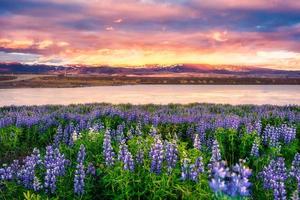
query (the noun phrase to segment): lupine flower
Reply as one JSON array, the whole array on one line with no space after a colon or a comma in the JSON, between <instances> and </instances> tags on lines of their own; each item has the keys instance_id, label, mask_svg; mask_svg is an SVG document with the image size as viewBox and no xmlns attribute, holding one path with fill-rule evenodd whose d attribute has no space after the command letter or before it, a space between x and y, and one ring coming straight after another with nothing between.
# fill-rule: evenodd
<instances>
[{"instance_id":1,"label":"lupine flower","mask_svg":"<svg viewBox=\"0 0 300 200\"><path fill-rule=\"evenodd\" d=\"M81 119L79 123L79 129L82 130L86 129L86 121L82 119Z\"/></svg>"},{"instance_id":2,"label":"lupine flower","mask_svg":"<svg viewBox=\"0 0 300 200\"><path fill-rule=\"evenodd\" d=\"M280 130L276 127L272 127L274 126L267 125L265 128L264 132L263 133L263 141L265 145L268 144L273 147L276 147L278 145L280 137Z\"/></svg>"},{"instance_id":3,"label":"lupine flower","mask_svg":"<svg viewBox=\"0 0 300 200\"><path fill-rule=\"evenodd\" d=\"M31 156L34 161L37 165L42 164L42 162L39 149L35 148L34 148L32 153Z\"/></svg>"},{"instance_id":4,"label":"lupine flower","mask_svg":"<svg viewBox=\"0 0 300 200\"><path fill-rule=\"evenodd\" d=\"M125 138L124 134L124 130L125 124L123 124L125 123L121 124L117 126L116 135L116 139L119 143L123 141L122 140L126 139Z\"/></svg>"},{"instance_id":5,"label":"lupine flower","mask_svg":"<svg viewBox=\"0 0 300 200\"><path fill-rule=\"evenodd\" d=\"M189 178L190 172L189 174L190 166L189 168L190 163L190 160L188 158L184 158L182 161L181 166L181 180L188 180Z\"/></svg>"},{"instance_id":6,"label":"lupine flower","mask_svg":"<svg viewBox=\"0 0 300 200\"><path fill-rule=\"evenodd\" d=\"M175 141L170 142L166 141L165 142L165 159L167 163L167 167L168 173L171 173L172 170L176 165L178 157L178 154L177 145Z\"/></svg>"},{"instance_id":7,"label":"lupine flower","mask_svg":"<svg viewBox=\"0 0 300 200\"><path fill-rule=\"evenodd\" d=\"M149 156L151 160L151 172L154 172L158 174L161 173L162 164L164 156L164 150L162 142L159 137L158 134L155 138L154 142L151 147L151 149L149 155Z\"/></svg>"},{"instance_id":8,"label":"lupine flower","mask_svg":"<svg viewBox=\"0 0 300 200\"><path fill-rule=\"evenodd\" d=\"M55 146L58 146L61 141L62 141L63 135L63 131L62 126L60 123L57 129L56 133L54 137L54 142Z\"/></svg>"},{"instance_id":9,"label":"lupine flower","mask_svg":"<svg viewBox=\"0 0 300 200\"><path fill-rule=\"evenodd\" d=\"M209 167L210 169L210 173L211 179L209 183L210 186L213 191L217 193L218 192L223 192L227 190L227 185L225 184L225 180L226 176L229 171L229 170L227 167L225 162L223 161L218 161L220 162L215 162L211 163Z\"/></svg>"},{"instance_id":10,"label":"lupine flower","mask_svg":"<svg viewBox=\"0 0 300 200\"><path fill-rule=\"evenodd\" d=\"M82 144L81 143L80 147L77 157L77 162L79 163L83 163L85 159L86 154L84 145Z\"/></svg>"},{"instance_id":11,"label":"lupine flower","mask_svg":"<svg viewBox=\"0 0 300 200\"><path fill-rule=\"evenodd\" d=\"M141 142L141 138L139 137L137 142L138 146L138 150L136 156L136 158L135 159L137 164L142 164L144 160L144 152Z\"/></svg>"},{"instance_id":12,"label":"lupine flower","mask_svg":"<svg viewBox=\"0 0 300 200\"><path fill-rule=\"evenodd\" d=\"M258 135L260 136L262 128L261 120L256 120L254 123L254 128Z\"/></svg>"},{"instance_id":13,"label":"lupine flower","mask_svg":"<svg viewBox=\"0 0 300 200\"><path fill-rule=\"evenodd\" d=\"M78 195L83 195L84 193L84 186L85 172L84 167L82 163L78 163L80 164L77 164L75 172L74 183L74 193Z\"/></svg>"},{"instance_id":14,"label":"lupine flower","mask_svg":"<svg viewBox=\"0 0 300 200\"><path fill-rule=\"evenodd\" d=\"M260 146L259 142L259 138L255 138L254 142L251 149L250 155L254 157L259 157L259 144Z\"/></svg>"},{"instance_id":15,"label":"lupine flower","mask_svg":"<svg viewBox=\"0 0 300 200\"><path fill-rule=\"evenodd\" d=\"M289 127L285 124L284 124L279 127L275 127L268 125L266 127L263 134L263 141L266 145L269 141L269 145L273 147L276 147L279 143L280 140L282 140L287 144L293 141L296 137L296 128L292 127Z\"/></svg>"},{"instance_id":16,"label":"lupine flower","mask_svg":"<svg viewBox=\"0 0 300 200\"><path fill-rule=\"evenodd\" d=\"M0 181L3 180L11 180L13 178L13 174L12 169L11 167L2 167L4 168L0 168Z\"/></svg>"},{"instance_id":17,"label":"lupine flower","mask_svg":"<svg viewBox=\"0 0 300 200\"><path fill-rule=\"evenodd\" d=\"M34 175L33 186L33 190L36 192L40 190L40 188L41 190L43 186L42 185L38 178L35 176Z\"/></svg>"},{"instance_id":18,"label":"lupine flower","mask_svg":"<svg viewBox=\"0 0 300 200\"><path fill-rule=\"evenodd\" d=\"M213 141L212 150L212 155L210 161L211 162L217 162L221 160L221 158L222 160L220 151L219 146L219 144L217 140L215 140Z\"/></svg>"},{"instance_id":19,"label":"lupine flower","mask_svg":"<svg viewBox=\"0 0 300 200\"><path fill-rule=\"evenodd\" d=\"M17 175L18 178L22 185L28 189L32 189L33 187L33 183L35 175L35 169L37 165L41 164L41 161L39 151L38 149L34 148L33 153L29 156L27 156L24 160L24 164L19 171Z\"/></svg>"},{"instance_id":20,"label":"lupine flower","mask_svg":"<svg viewBox=\"0 0 300 200\"><path fill-rule=\"evenodd\" d=\"M56 181L58 176L63 176L65 173L65 165L67 164L67 160L63 157L65 156L61 154L57 148L53 148L53 146L47 146L46 149L46 154L44 159L44 163L46 170L45 179L44 177L45 182L44 183L44 187L48 193L54 193L56 189Z\"/></svg>"},{"instance_id":21,"label":"lupine flower","mask_svg":"<svg viewBox=\"0 0 300 200\"><path fill-rule=\"evenodd\" d=\"M290 175L296 179L298 183L298 190L300 190L300 153L296 153L293 160L290 172Z\"/></svg>"},{"instance_id":22,"label":"lupine flower","mask_svg":"<svg viewBox=\"0 0 300 200\"><path fill-rule=\"evenodd\" d=\"M227 189L226 193L231 196L247 196L251 193L249 193L249 188L251 185L250 181L249 183L249 178L251 175L251 170L247 167L244 164L245 161L241 160L240 163L235 165L232 169L232 171L230 177L230 181L227 187Z\"/></svg>"},{"instance_id":23,"label":"lupine flower","mask_svg":"<svg viewBox=\"0 0 300 200\"><path fill-rule=\"evenodd\" d=\"M245 166L244 165L244 161L240 161L240 163L233 166L231 170L227 167L225 162L223 161L219 161L221 162L215 162L209 165L211 179L209 184L210 184L211 189L215 192L221 192L228 195L233 197L238 196L247 196L251 193L249 193L249 188L251 185L250 181L249 183L249 178L251 175L251 170Z\"/></svg>"},{"instance_id":24,"label":"lupine flower","mask_svg":"<svg viewBox=\"0 0 300 200\"><path fill-rule=\"evenodd\" d=\"M78 162L76 167L74 181L74 193L78 195L82 195L84 192L84 186L85 172L83 163L84 163L86 152L85 153L85 148L83 144L81 144L80 148L77 155L77 162Z\"/></svg>"},{"instance_id":25,"label":"lupine flower","mask_svg":"<svg viewBox=\"0 0 300 200\"><path fill-rule=\"evenodd\" d=\"M10 165L13 178L13 179L17 178L17 174L20 168L19 160L13 160L12 164Z\"/></svg>"},{"instance_id":26,"label":"lupine flower","mask_svg":"<svg viewBox=\"0 0 300 200\"><path fill-rule=\"evenodd\" d=\"M195 134L194 139L193 145L195 149L201 150L201 142L200 138L198 134Z\"/></svg>"},{"instance_id":27,"label":"lupine flower","mask_svg":"<svg viewBox=\"0 0 300 200\"><path fill-rule=\"evenodd\" d=\"M63 142L68 145L69 141L70 134L69 131L69 126L67 126L64 128L63 137Z\"/></svg>"},{"instance_id":28,"label":"lupine flower","mask_svg":"<svg viewBox=\"0 0 300 200\"><path fill-rule=\"evenodd\" d=\"M91 163L90 162L87 168L86 173L88 175L90 175L95 176L96 174L96 170L93 164Z\"/></svg>"},{"instance_id":29,"label":"lupine flower","mask_svg":"<svg viewBox=\"0 0 300 200\"><path fill-rule=\"evenodd\" d=\"M113 151L113 149L111 143L111 136L109 130L106 130L104 137L103 144L103 153L105 160L106 167L107 166L112 166L114 164L114 160L115 154Z\"/></svg>"},{"instance_id":30,"label":"lupine flower","mask_svg":"<svg viewBox=\"0 0 300 200\"><path fill-rule=\"evenodd\" d=\"M280 157L276 159L271 161L269 165L265 167L263 171L259 174L263 178L264 186L267 189L271 189L273 190L274 198L276 200L282 199L286 199L286 192L284 183L288 176L287 175L287 170L285 166L284 158Z\"/></svg>"},{"instance_id":31,"label":"lupine flower","mask_svg":"<svg viewBox=\"0 0 300 200\"><path fill-rule=\"evenodd\" d=\"M35 168L36 164L33 159L29 156L27 156L24 160L24 164L18 173L18 178L22 185L28 189L31 189L33 186L33 182L35 174Z\"/></svg>"},{"instance_id":32,"label":"lupine flower","mask_svg":"<svg viewBox=\"0 0 300 200\"><path fill-rule=\"evenodd\" d=\"M204 166L202 161L202 157L201 156L197 158L195 162L195 163L190 165L190 171L189 178L193 181L197 181L200 174L204 172Z\"/></svg>"},{"instance_id":33,"label":"lupine flower","mask_svg":"<svg viewBox=\"0 0 300 200\"><path fill-rule=\"evenodd\" d=\"M127 144L126 145L125 141L122 141L120 145L118 156L118 161L119 159L122 163L123 161L123 169L125 170L129 170L133 171L134 169L134 162L132 156L133 155L129 152Z\"/></svg>"},{"instance_id":34,"label":"lupine flower","mask_svg":"<svg viewBox=\"0 0 300 200\"><path fill-rule=\"evenodd\" d=\"M296 137L296 128L292 127L289 127L285 124L283 124L280 128L281 132L281 136L284 142L287 144L293 141Z\"/></svg>"}]
</instances>

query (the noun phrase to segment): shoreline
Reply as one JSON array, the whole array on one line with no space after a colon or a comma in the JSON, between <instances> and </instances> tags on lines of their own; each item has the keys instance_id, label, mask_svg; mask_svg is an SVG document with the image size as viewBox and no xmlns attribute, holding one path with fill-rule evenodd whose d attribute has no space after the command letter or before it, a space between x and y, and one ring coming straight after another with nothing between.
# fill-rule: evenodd
<instances>
[{"instance_id":1,"label":"shoreline","mask_svg":"<svg viewBox=\"0 0 300 200\"><path fill-rule=\"evenodd\" d=\"M256 78L252 77L152 77L138 76L134 77L128 76L76 76L38 75L33 76L31 75L25 76L27 75L13 75L15 79L9 77L2 81L0 79L0 89L23 88L75 88L82 87L105 86L137 85L300 85L300 78L268 78L260 77Z\"/></svg>"}]
</instances>

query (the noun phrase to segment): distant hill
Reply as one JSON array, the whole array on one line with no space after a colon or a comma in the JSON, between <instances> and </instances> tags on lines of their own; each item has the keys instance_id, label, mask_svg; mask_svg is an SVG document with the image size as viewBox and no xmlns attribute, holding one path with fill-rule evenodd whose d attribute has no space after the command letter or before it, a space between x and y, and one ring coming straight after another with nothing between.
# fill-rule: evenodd
<instances>
[{"instance_id":1,"label":"distant hill","mask_svg":"<svg viewBox=\"0 0 300 200\"><path fill-rule=\"evenodd\" d=\"M300 71L295 71L279 70L256 67L246 66L220 65L214 66L215 65L197 64L183 64L163 66L159 65L150 65L137 67L97 66L83 66L79 65L69 66L62 66L40 65L30 65L18 63L0 63L0 74L51 74L62 75L66 74L79 75L101 75L108 75L141 76L155 76L157 75L162 76L166 75L183 76L198 76L202 75L209 76L230 76L263 77L277 77L296 78L300 78Z\"/></svg>"}]
</instances>

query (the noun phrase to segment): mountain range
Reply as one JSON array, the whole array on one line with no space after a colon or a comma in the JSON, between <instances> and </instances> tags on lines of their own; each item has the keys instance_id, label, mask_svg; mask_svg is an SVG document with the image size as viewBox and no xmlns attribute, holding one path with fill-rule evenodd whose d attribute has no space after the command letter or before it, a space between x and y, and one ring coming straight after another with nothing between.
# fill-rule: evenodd
<instances>
[{"instance_id":1,"label":"mountain range","mask_svg":"<svg viewBox=\"0 0 300 200\"><path fill-rule=\"evenodd\" d=\"M33 65L17 63L0 63L0 74L39 74L68 75L102 75L141 76L217 76L221 76L262 77L273 77L296 78L300 78L300 71L279 70L252 66L219 65L195 64L182 64L162 66L163 65L149 65L136 67L136 66L129 67L107 66L89 66L75 65L59 66L35 64Z\"/></svg>"}]
</instances>

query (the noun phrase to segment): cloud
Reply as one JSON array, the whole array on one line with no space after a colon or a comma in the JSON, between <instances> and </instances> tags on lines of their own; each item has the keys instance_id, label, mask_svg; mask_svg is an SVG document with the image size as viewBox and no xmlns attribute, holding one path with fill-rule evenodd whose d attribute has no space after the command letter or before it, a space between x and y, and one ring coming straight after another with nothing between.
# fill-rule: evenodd
<instances>
[{"instance_id":1,"label":"cloud","mask_svg":"<svg viewBox=\"0 0 300 200\"><path fill-rule=\"evenodd\" d=\"M111 26L107 27L104 29L107 31L113 31L115 29Z\"/></svg>"},{"instance_id":2,"label":"cloud","mask_svg":"<svg viewBox=\"0 0 300 200\"><path fill-rule=\"evenodd\" d=\"M228 0L149 0L145 1L137 0L76 0L72 1L64 0L2 0L0 4L0 51L7 53L2 55L0 61L4 60L4 55L13 58L9 53L17 52L27 54L40 55L36 62L49 62L97 64L107 63L122 64L138 63L143 64L156 62L161 63L191 62L222 63L235 63L267 65L279 68L277 62L288 68L299 69L298 54L300 50L300 5L299 1L259 0L248 1ZM277 57L274 62L270 57ZM288 54L291 58L285 58Z\"/></svg>"},{"instance_id":3,"label":"cloud","mask_svg":"<svg viewBox=\"0 0 300 200\"><path fill-rule=\"evenodd\" d=\"M114 23L122 23L123 21L123 19L121 18L114 20Z\"/></svg>"},{"instance_id":4,"label":"cloud","mask_svg":"<svg viewBox=\"0 0 300 200\"><path fill-rule=\"evenodd\" d=\"M219 42L224 42L228 40L227 35L227 31L222 31L224 32L213 32L212 37L213 39Z\"/></svg>"},{"instance_id":5,"label":"cloud","mask_svg":"<svg viewBox=\"0 0 300 200\"><path fill-rule=\"evenodd\" d=\"M0 52L0 61L3 62L19 62L23 63L33 62L39 59L40 57L41 56L36 54L22 53L17 53L15 52L9 53L1 51Z\"/></svg>"}]
</instances>

